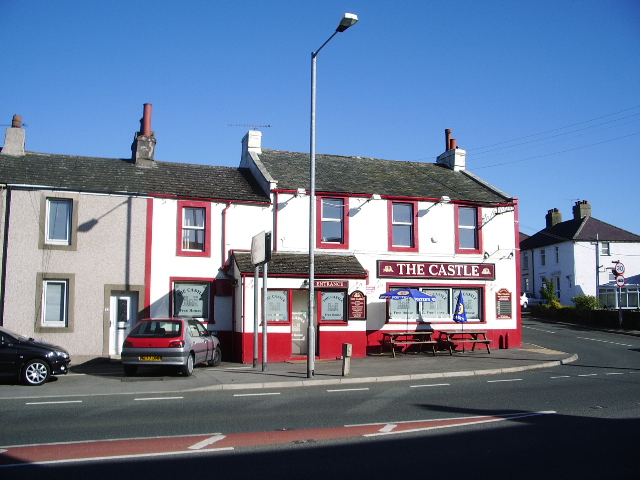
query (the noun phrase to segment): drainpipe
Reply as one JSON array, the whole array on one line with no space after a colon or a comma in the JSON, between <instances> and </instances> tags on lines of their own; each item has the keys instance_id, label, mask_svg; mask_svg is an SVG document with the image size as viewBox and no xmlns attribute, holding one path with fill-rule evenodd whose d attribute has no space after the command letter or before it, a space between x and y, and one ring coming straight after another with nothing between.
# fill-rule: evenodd
<instances>
[{"instance_id":1,"label":"drainpipe","mask_svg":"<svg viewBox=\"0 0 640 480\"><path fill-rule=\"evenodd\" d=\"M10 217L11 197L11 187L6 186L5 218L4 221L4 231L2 255L2 260L0 276L0 326L4 326L5 295L6 276L7 266L8 245Z\"/></svg>"},{"instance_id":2,"label":"drainpipe","mask_svg":"<svg viewBox=\"0 0 640 480\"><path fill-rule=\"evenodd\" d=\"M226 264L226 214L231 205L231 202L227 202L227 206L223 209L222 214L222 234L221 257L221 264L223 268Z\"/></svg>"}]
</instances>

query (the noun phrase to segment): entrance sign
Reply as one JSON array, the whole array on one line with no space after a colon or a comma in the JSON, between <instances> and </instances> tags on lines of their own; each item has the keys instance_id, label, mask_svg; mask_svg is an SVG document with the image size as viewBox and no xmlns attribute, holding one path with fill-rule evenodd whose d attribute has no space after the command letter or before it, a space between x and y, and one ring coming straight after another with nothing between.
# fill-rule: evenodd
<instances>
[{"instance_id":1,"label":"entrance sign","mask_svg":"<svg viewBox=\"0 0 640 480\"><path fill-rule=\"evenodd\" d=\"M379 261L377 262L378 268L378 276L389 278L412 278L467 279L495 280L495 264L455 263L408 262L400 261Z\"/></svg>"}]
</instances>

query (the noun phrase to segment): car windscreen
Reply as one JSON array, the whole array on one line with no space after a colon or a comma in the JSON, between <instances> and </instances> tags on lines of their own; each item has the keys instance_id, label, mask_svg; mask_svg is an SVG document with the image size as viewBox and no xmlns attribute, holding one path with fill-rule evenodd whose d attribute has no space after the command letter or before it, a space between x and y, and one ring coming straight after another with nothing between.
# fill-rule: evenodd
<instances>
[{"instance_id":1,"label":"car windscreen","mask_svg":"<svg viewBox=\"0 0 640 480\"><path fill-rule=\"evenodd\" d=\"M153 320L149 321L141 321L129 334L130 337L139 338L169 338L180 337L182 334L182 322L174 320Z\"/></svg>"}]
</instances>

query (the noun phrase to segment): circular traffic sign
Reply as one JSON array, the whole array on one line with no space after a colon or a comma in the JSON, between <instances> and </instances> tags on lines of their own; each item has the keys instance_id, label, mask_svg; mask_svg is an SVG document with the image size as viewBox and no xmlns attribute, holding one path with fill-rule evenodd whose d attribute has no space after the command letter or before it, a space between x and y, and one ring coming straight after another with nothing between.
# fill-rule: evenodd
<instances>
[{"instance_id":1,"label":"circular traffic sign","mask_svg":"<svg viewBox=\"0 0 640 480\"><path fill-rule=\"evenodd\" d=\"M623 275L620 275L616 276L616 285L619 287L621 287L625 285L625 278Z\"/></svg>"},{"instance_id":2,"label":"circular traffic sign","mask_svg":"<svg viewBox=\"0 0 640 480\"><path fill-rule=\"evenodd\" d=\"M625 265L619 262L617 263L616 263L614 268L616 273L619 275L622 275L625 271Z\"/></svg>"}]
</instances>

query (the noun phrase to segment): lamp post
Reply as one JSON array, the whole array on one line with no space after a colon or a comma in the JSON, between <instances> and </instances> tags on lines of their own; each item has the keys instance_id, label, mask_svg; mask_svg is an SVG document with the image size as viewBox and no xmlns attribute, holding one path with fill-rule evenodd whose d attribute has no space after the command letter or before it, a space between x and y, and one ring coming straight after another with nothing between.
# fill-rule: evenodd
<instances>
[{"instance_id":1,"label":"lamp post","mask_svg":"<svg viewBox=\"0 0 640 480\"><path fill-rule=\"evenodd\" d=\"M315 183L315 156L316 114L316 57L325 45L338 33L343 32L358 21L357 15L345 13L343 17L335 31L316 51L311 53L311 117L310 140L310 203L309 238L309 300L307 338L307 377L312 379L314 375L315 355L315 334L316 330L315 313L315 295L314 282L316 222Z\"/></svg>"}]
</instances>

